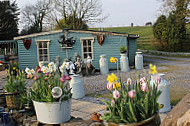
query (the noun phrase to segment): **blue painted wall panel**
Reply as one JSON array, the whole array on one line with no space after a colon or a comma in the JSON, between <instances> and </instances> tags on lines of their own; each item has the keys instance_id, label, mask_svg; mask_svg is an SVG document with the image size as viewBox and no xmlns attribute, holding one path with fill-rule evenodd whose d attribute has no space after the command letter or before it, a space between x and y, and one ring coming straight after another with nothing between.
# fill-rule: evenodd
<instances>
[{"instance_id":1,"label":"blue painted wall panel","mask_svg":"<svg viewBox=\"0 0 190 126\"><path fill-rule=\"evenodd\" d=\"M80 38L93 37L94 39L93 48L94 54L94 58L93 63L96 69L99 69L99 63L100 55L104 54L108 55L107 56L108 61L110 57L115 57L119 59L120 59L120 54L119 47L123 45L127 46L127 40L126 36L122 36L106 35L105 38L104 42L102 46L100 46L97 40L97 36L90 33L69 32L68 34L68 38L73 37L73 40L76 40L76 42L73 46L72 49L68 49L68 54L70 58L71 56L73 61L74 59L74 53L76 52L80 55L82 55ZM18 47L19 61L21 68L21 69L25 69L27 67L31 68L35 68L36 65L38 65L37 52L37 47L35 41L38 40L50 40L49 51L50 61L54 61L54 60L56 56L60 56L62 62L66 57L66 49L62 49L60 44L58 43L58 39L60 39L60 36L64 34L64 32L60 32L60 33L51 34L42 36L32 37L32 42L31 46L29 50L27 50L24 48L22 40L18 40ZM130 39L129 42L129 60L130 64L134 64L134 60L136 49L136 40L134 39ZM109 69L116 69L116 64L114 63L110 63L109 61Z\"/></svg>"}]
</instances>

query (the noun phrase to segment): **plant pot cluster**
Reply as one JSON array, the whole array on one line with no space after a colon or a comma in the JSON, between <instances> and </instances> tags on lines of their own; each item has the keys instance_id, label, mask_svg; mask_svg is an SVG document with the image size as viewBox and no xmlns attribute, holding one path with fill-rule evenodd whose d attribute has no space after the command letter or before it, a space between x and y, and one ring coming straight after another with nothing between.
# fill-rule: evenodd
<instances>
[{"instance_id":1,"label":"plant pot cluster","mask_svg":"<svg viewBox=\"0 0 190 126\"><path fill-rule=\"evenodd\" d=\"M72 95L71 93L71 89L69 86L69 82L71 78L71 77L64 75L56 73L56 71L55 64L52 62L48 64L48 66L43 65L42 61L39 65L35 70L27 68L26 68L24 73L24 71L20 72L18 69L16 75L11 71L7 70L7 81L5 84L5 88L0 95L1 95L0 100L0 102L4 103L6 98L6 104L8 108L12 110L15 109L17 110L25 108L28 112L35 111L37 118L38 121L42 123L49 124L60 124L69 120L70 120L71 106L71 99ZM26 83L25 78L29 79L33 79L33 82L32 87L26 87Z\"/></svg>"}]
</instances>

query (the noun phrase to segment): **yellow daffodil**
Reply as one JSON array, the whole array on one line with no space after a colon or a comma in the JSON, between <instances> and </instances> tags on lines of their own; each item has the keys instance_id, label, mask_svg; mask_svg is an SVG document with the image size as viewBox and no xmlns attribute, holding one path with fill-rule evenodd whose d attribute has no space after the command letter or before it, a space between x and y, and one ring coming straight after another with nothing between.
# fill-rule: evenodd
<instances>
[{"instance_id":1,"label":"yellow daffodil","mask_svg":"<svg viewBox=\"0 0 190 126\"><path fill-rule=\"evenodd\" d=\"M111 83L115 83L118 79L118 77L113 73L110 75L108 75L107 80L107 81Z\"/></svg>"},{"instance_id":2,"label":"yellow daffodil","mask_svg":"<svg viewBox=\"0 0 190 126\"><path fill-rule=\"evenodd\" d=\"M111 63L114 63L118 62L118 59L113 57L111 57L110 60Z\"/></svg>"},{"instance_id":3,"label":"yellow daffodil","mask_svg":"<svg viewBox=\"0 0 190 126\"><path fill-rule=\"evenodd\" d=\"M154 67L151 63L150 66L149 64L150 68L149 74L153 74L153 75L157 73L155 64Z\"/></svg>"},{"instance_id":4,"label":"yellow daffodil","mask_svg":"<svg viewBox=\"0 0 190 126\"><path fill-rule=\"evenodd\" d=\"M13 70L17 69L15 68L17 67L13 67Z\"/></svg>"},{"instance_id":5,"label":"yellow daffodil","mask_svg":"<svg viewBox=\"0 0 190 126\"><path fill-rule=\"evenodd\" d=\"M119 90L117 89L121 88L121 83L119 82L118 84L117 81L114 85L114 89Z\"/></svg>"}]
</instances>

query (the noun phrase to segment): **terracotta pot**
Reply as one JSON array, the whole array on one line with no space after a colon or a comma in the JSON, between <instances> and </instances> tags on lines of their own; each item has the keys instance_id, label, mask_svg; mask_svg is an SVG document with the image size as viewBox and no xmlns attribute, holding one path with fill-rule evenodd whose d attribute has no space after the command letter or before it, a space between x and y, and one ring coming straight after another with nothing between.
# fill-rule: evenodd
<instances>
[{"instance_id":1,"label":"terracotta pot","mask_svg":"<svg viewBox=\"0 0 190 126\"><path fill-rule=\"evenodd\" d=\"M118 124L110 122L108 122L108 125L111 126L160 126L161 122L160 117L158 114L156 114L151 117L147 119L137 123L129 124Z\"/></svg>"},{"instance_id":2,"label":"terracotta pot","mask_svg":"<svg viewBox=\"0 0 190 126\"><path fill-rule=\"evenodd\" d=\"M20 105L20 103L18 99L19 95L19 92L11 92L9 93L4 93L5 95L7 107L13 109L19 109Z\"/></svg>"}]
</instances>

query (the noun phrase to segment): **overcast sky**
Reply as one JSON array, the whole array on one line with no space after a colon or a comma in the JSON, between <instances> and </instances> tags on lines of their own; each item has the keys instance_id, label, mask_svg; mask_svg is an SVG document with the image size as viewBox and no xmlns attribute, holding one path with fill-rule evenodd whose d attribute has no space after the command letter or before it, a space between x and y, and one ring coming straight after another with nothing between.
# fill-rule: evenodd
<instances>
[{"instance_id":1,"label":"overcast sky","mask_svg":"<svg viewBox=\"0 0 190 126\"><path fill-rule=\"evenodd\" d=\"M156 19L158 15L161 4L158 0L98 0L101 2L102 6L103 12L105 15L109 15L109 17L103 23L95 24L94 24L90 27L106 27L125 26L129 26L133 21L135 27L136 26L141 26L145 24L147 22L155 22ZM17 0L17 2L20 9L26 5L33 4L37 1L35 0Z\"/></svg>"}]
</instances>

